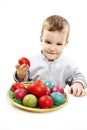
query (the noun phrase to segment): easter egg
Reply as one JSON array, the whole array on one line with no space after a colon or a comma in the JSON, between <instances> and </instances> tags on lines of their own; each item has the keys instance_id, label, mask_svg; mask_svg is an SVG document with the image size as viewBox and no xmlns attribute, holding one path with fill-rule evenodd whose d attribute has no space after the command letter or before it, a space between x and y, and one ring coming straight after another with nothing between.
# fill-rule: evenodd
<instances>
[{"instance_id":1,"label":"easter egg","mask_svg":"<svg viewBox=\"0 0 87 130\"><path fill-rule=\"evenodd\" d=\"M47 82L43 83L51 89L56 85L54 83L50 81L45 81Z\"/></svg>"},{"instance_id":2,"label":"easter egg","mask_svg":"<svg viewBox=\"0 0 87 130\"><path fill-rule=\"evenodd\" d=\"M27 94L23 99L23 105L29 107L36 107L37 103L37 97L35 95L31 94Z\"/></svg>"},{"instance_id":3,"label":"easter egg","mask_svg":"<svg viewBox=\"0 0 87 130\"><path fill-rule=\"evenodd\" d=\"M66 99L64 95L58 92L53 92L49 95L51 96L53 100L55 105L60 105L66 102Z\"/></svg>"}]
</instances>

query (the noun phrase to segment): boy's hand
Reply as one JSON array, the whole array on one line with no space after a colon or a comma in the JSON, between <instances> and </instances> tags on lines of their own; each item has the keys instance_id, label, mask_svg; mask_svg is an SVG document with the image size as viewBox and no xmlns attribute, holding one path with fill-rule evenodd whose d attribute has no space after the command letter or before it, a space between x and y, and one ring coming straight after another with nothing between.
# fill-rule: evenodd
<instances>
[{"instance_id":1,"label":"boy's hand","mask_svg":"<svg viewBox=\"0 0 87 130\"><path fill-rule=\"evenodd\" d=\"M85 89L84 89L82 84L80 83L74 83L74 84L70 86L68 92L72 94L74 95L72 96L78 96L76 97L83 96L86 94Z\"/></svg>"},{"instance_id":2,"label":"boy's hand","mask_svg":"<svg viewBox=\"0 0 87 130\"><path fill-rule=\"evenodd\" d=\"M19 65L18 63L16 66L17 76L18 81L19 80L23 80L29 68L29 66L25 64Z\"/></svg>"}]
</instances>

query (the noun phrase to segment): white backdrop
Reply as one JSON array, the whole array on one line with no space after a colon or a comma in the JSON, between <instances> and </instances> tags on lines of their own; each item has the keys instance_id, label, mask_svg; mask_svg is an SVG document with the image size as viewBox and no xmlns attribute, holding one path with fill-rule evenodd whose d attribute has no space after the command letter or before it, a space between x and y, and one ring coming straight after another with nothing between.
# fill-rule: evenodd
<instances>
[{"instance_id":1,"label":"white backdrop","mask_svg":"<svg viewBox=\"0 0 87 130\"><path fill-rule=\"evenodd\" d=\"M83 74L84 74L87 80L87 64L86 60L87 52L86 47L87 49L87 17L86 13L87 11L86 0L82 0L78 1L74 0L47 0L39 1L31 0L33 1L25 0L0 0L0 101L2 106L1 109L3 109L3 107L6 107L5 102L7 101L7 99L6 95L10 85L14 82L13 77L13 73L15 70L15 66L17 63L18 58L22 56L29 57L38 53L40 49L41 48L39 39L40 37L40 33L42 25L43 20L47 17L51 15L56 14L64 16L69 22L71 26L71 30L70 34L69 43L66 48L64 52L67 55L75 62ZM1 117L1 113L0 115L0 119L2 117L2 121L4 121L3 114L3 112ZM5 110L7 109L8 112L8 108L7 107ZM2 124L4 123L0 123L0 125ZM0 130L4 130L6 129L2 129Z\"/></svg>"}]
</instances>

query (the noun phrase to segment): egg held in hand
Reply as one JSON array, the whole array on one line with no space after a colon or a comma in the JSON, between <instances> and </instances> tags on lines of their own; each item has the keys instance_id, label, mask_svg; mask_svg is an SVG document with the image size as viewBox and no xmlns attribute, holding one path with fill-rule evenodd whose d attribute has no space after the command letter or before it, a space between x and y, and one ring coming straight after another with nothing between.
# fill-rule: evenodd
<instances>
[{"instance_id":1,"label":"egg held in hand","mask_svg":"<svg viewBox=\"0 0 87 130\"><path fill-rule=\"evenodd\" d=\"M30 68L30 61L25 57L21 57L18 61L18 62L20 65L25 64L29 66Z\"/></svg>"}]
</instances>

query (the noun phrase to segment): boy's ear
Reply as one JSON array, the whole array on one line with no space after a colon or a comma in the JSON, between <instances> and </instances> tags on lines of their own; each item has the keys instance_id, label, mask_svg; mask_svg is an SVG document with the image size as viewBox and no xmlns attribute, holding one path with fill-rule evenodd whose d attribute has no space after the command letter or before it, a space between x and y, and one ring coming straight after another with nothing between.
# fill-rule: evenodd
<instances>
[{"instance_id":1,"label":"boy's ear","mask_svg":"<svg viewBox=\"0 0 87 130\"><path fill-rule=\"evenodd\" d=\"M40 36L40 40L42 43L42 36Z\"/></svg>"},{"instance_id":2,"label":"boy's ear","mask_svg":"<svg viewBox=\"0 0 87 130\"><path fill-rule=\"evenodd\" d=\"M69 40L66 40L66 46L69 42Z\"/></svg>"}]
</instances>

